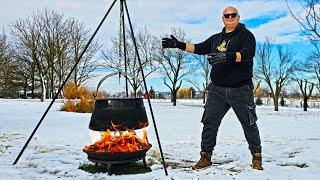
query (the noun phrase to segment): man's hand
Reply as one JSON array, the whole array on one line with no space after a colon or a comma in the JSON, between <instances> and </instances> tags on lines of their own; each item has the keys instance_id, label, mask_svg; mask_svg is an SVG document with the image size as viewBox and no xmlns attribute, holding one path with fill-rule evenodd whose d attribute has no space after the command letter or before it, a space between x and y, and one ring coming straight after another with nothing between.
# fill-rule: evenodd
<instances>
[{"instance_id":1,"label":"man's hand","mask_svg":"<svg viewBox=\"0 0 320 180\"><path fill-rule=\"evenodd\" d=\"M185 50L186 48L186 43L181 42L176 39L173 35L169 36L172 38L162 38L162 47L165 48L178 48L182 50Z\"/></svg>"},{"instance_id":2,"label":"man's hand","mask_svg":"<svg viewBox=\"0 0 320 180\"><path fill-rule=\"evenodd\" d=\"M221 52L219 53L212 53L208 54L208 58L206 59L210 62L208 63L213 65L214 64L225 63L227 60L226 53Z\"/></svg>"},{"instance_id":3,"label":"man's hand","mask_svg":"<svg viewBox=\"0 0 320 180\"><path fill-rule=\"evenodd\" d=\"M237 56L238 58L237 53L239 52L233 53L235 52L226 52L228 53L222 52L218 52L220 53L212 53L208 54L208 58L207 59L209 62L209 64L213 64L228 63L238 62L241 60L237 61ZM240 57L241 59L241 54Z\"/></svg>"}]
</instances>

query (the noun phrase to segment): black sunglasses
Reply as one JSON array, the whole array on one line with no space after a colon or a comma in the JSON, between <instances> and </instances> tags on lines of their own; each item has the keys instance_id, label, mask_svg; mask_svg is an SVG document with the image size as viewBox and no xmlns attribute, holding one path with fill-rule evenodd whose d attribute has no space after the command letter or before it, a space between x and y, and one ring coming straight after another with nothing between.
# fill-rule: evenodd
<instances>
[{"instance_id":1,"label":"black sunglasses","mask_svg":"<svg viewBox=\"0 0 320 180\"><path fill-rule=\"evenodd\" d=\"M229 14L224 14L223 16L226 18L235 18L237 15L237 13L231 13Z\"/></svg>"}]
</instances>

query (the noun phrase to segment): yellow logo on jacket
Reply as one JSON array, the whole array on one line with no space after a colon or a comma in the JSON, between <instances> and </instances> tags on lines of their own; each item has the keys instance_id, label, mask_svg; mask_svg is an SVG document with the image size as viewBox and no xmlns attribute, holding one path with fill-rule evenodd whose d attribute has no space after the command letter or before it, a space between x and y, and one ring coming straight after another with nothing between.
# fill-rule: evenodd
<instances>
[{"instance_id":1,"label":"yellow logo on jacket","mask_svg":"<svg viewBox=\"0 0 320 180\"><path fill-rule=\"evenodd\" d=\"M228 45L230 41L230 40L227 41L223 40L221 44L217 46L217 50L219 50L221 52L226 52L227 50Z\"/></svg>"}]
</instances>

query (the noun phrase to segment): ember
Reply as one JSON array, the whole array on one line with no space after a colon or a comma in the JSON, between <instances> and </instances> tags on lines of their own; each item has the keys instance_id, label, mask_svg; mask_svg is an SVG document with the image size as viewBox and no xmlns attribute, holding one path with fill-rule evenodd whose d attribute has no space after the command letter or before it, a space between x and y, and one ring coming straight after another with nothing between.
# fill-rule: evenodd
<instances>
[{"instance_id":1,"label":"ember","mask_svg":"<svg viewBox=\"0 0 320 180\"><path fill-rule=\"evenodd\" d=\"M143 131L143 136L142 138L138 136L134 130L130 130L122 131L111 132L110 130L105 131L101 136L101 139L93 144L89 146L85 146L84 151L91 152L115 153L126 152L135 152L143 150L148 149L150 148L150 144L148 143L147 136L147 132L145 128Z\"/></svg>"}]
</instances>

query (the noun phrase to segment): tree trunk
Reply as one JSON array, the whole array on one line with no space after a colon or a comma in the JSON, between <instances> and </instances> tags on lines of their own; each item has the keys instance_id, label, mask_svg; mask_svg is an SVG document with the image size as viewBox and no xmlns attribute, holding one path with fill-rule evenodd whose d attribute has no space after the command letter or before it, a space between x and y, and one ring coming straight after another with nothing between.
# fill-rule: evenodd
<instances>
[{"instance_id":1,"label":"tree trunk","mask_svg":"<svg viewBox=\"0 0 320 180\"><path fill-rule=\"evenodd\" d=\"M27 99L27 95L28 83L27 78L25 78L24 87L24 97L22 98Z\"/></svg>"},{"instance_id":2,"label":"tree trunk","mask_svg":"<svg viewBox=\"0 0 320 180\"><path fill-rule=\"evenodd\" d=\"M275 111L279 111L279 100L278 96L275 96L274 99L274 105Z\"/></svg>"},{"instance_id":3,"label":"tree trunk","mask_svg":"<svg viewBox=\"0 0 320 180\"><path fill-rule=\"evenodd\" d=\"M48 82L46 83L45 84L46 92L45 90L46 93L46 97L45 95L46 99L50 99L51 98L50 95L51 94L50 89L50 80L48 77L48 80L47 78L45 82Z\"/></svg>"},{"instance_id":4,"label":"tree trunk","mask_svg":"<svg viewBox=\"0 0 320 180\"><path fill-rule=\"evenodd\" d=\"M176 105L177 91L172 91L171 94L171 101L173 104L173 106L177 106Z\"/></svg>"},{"instance_id":5,"label":"tree trunk","mask_svg":"<svg viewBox=\"0 0 320 180\"><path fill-rule=\"evenodd\" d=\"M203 95L203 104L205 104L206 100L206 92L204 90Z\"/></svg>"},{"instance_id":6,"label":"tree trunk","mask_svg":"<svg viewBox=\"0 0 320 180\"><path fill-rule=\"evenodd\" d=\"M303 107L304 111L307 111L308 103L307 105L308 99L305 95L304 98Z\"/></svg>"},{"instance_id":7,"label":"tree trunk","mask_svg":"<svg viewBox=\"0 0 320 180\"><path fill-rule=\"evenodd\" d=\"M41 85L41 102L45 102L44 101L46 98L46 87L44 77L40 75L40 79L41 83L40 81Z\"/></svg>"},{"instance_id":8,"label":"tree trunk","mask_svg":"<svg viewBox=\"0 0 320 180\"><path fill-rule=\"evenodd\" d=\"M46 98L46 88L43 82L41 85L41 102L45 102L44 101Z\"/></svg>"},{"instance_id":9,"label":"tree trunk","mask_svg":"<svg viewBox=\"0 0 320 180\"><path fill-rule=\"evenodd\" d=\"M75 68L74 73L74 84L77 85L77 68Z\"/></svg>"},{"instance_id":10,"label":"tree trunk","mask_svg":"<svg viewBox=\"0 0 320 180\"><path fill-rule=\"evenodd\" d=\"M31 95L32 99L35 99L35 92L34 94L35 86L35 82L34 73L35 73L33 70L31 77Z\"/></svg>"},{"instance_id":11,"label":"tree trunk","mask_svg":"<svg viewBox=\"0 0 320 180\"><path fill-rule=\"evenodd\" d=\"M50 90L51 88L50 93L50 99L52 99L53 98L55 94L54 89L54 73L53 64L52 62L51 73L51 84L50 82L51 85Z\"/></svg>"}]
</instances>

